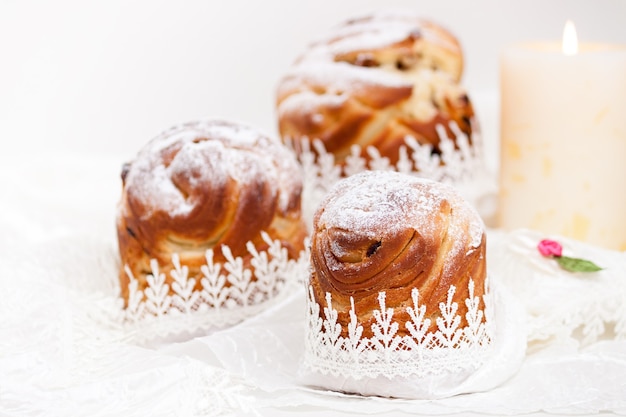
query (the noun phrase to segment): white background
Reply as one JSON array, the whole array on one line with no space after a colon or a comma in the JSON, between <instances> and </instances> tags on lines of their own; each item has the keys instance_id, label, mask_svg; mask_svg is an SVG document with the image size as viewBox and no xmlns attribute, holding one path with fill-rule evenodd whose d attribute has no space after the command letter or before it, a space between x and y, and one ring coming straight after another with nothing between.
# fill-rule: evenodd
<instances>
[{"instance_id":1,"label":"white background","mask_svg":"<svg viewBox=\"0 0 626 417\"><path fill-rule=\"evenodd\" d=\"M466 70L462 82L468 89L480 116L487 111L481 104L481 98L497 92L499 52L509 43L534 39L559 40L566 18L575 21L580 41L606 41L626 43L626 0L541 0L507 1L485 0L459 1L343 0L289 1L270 0L186 1L108 1L94 2L1 0L0 5L0 135L2 156L26 152L93 152L131 157L148 140L171 125L202 117L217 117L248 123L275 135L274 91L280 76L310 41L345 19L386 7L411 9L448 27L463 43L466 61ZM494 115L482 116L486 136L496 134Z\"/></svg>"}]
</instances>

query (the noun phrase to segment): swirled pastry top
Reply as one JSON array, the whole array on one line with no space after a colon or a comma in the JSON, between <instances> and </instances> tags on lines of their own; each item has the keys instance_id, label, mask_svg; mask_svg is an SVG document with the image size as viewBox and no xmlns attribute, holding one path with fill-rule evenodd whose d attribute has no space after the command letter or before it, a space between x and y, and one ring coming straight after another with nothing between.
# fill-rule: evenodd
<instances>
[{"instance_id":1,"label":"swirled pastry top","mask_svg":"<svg viewBox=\"0 0 626 417\"><path fill-rule=\"evenodd\" d=\"M405 174L388 171L367 171L347 178L337 183L322 202L314 216L311 253L313 266L312 285L320 300L328 292L340 310L350 308L349 297L353 297L357 311L370 311L376 307L378 293L385 290L389 307L401 306L409 302L411 288L417 288L428 311L437 312L439 302L444 301L449 288L454 284L459 291L456 295L461 303L468 296L464 291L470 278L476 282L477 294L482 296L486 274L484 225L478 214L451 186Z\"/></svg>"},{"instance_id":2,"label":"swirled pastry top","mask_svg":"<svg viewBox=\"0 0 626 417\"><path fill-rule=\"evenodd\" d=\"M247 126L221 121L201 121L180 125L166 131L148 143L139 153L134 161L125 166L122 174L124 191L121 203L121 214L132 237L143 242L153 254L167 252L174 248L193 247L200 250L213 247L217 243L229 245L234 250L241 248L262 230L266 230L276 217L295 217L299 225L300 201L302 188L301 175L295 158L283 144L266 136Z\"/></svg>"},{"instance_id":3,"label":"swirled pastry top","mask_svg":"<svg viewBox=\"0 0 626 417\"><path fill-rule=\"evenodd\" d=\"M412 135L421 143L431 143L436 149L439 140L435 127L438 123L446 128L453 120L465 134L470 135L473 109L465 91L459 84L463 68L463 57L459 42L449 31L434 23L409 14L391 13L379 13L360 19L352 20L337 28L326 37L311 44L279 82L277 90L277 110L281 137L320 139L328 151L333 152L340 161L349 154L351 145L374 146L394 161L406 135Z\"/></svg>"}]
</instances>

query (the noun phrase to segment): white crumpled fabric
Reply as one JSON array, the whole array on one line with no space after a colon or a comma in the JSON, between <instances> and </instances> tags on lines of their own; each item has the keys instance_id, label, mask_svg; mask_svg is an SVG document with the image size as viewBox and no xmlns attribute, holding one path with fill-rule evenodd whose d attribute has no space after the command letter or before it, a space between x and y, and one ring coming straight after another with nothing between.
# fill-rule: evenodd
<instances>
[{"instance_id":1,"label":"white crumpled fabric","mask_svg":"<svg viewBox=\"0 0 626 417\"><path fill-rule=\"evenodd\" d=\"M502 279L502 283L522 302L527 313L528 333L529 341L547 341L575 336L584 345L596 342L606 337L626 339L626 252L608 250L559 236L545 236L538 232L527 230L519 230L509 234L493 231L488 242L488 255L489 269ZM541 256L537 248L538 242L546 238L558 241L563 247L563 255L591 260L604 269L593 273L573 273L562 270L555 260Z\"/></svg>"},{"instance_id":2,"label":"white crumpled fabric","mask_svg":"<svg viewBox=\"0 0 626 417\"><path fill-rule=\"evenodd\" d=\"M626 414L626 343L624 339L624 295L626 255L557 237L570 255L591 259L607 269L595 275L571 275L536 253L537 234L523 230L508 234L489 230L489 272L521 307L520 319L526 322L528 349L516 373L489 390L434 400L408 400L348 395L309 387L301 382L298 363L303 341L304 290L298 289L257 316L230 328L165 338L148 345L136 343L135 338L111 319L111 310L119 307L116 285L118 263L114 235L114 207L119 191L119 160L70 156L6 161L0 166L0 175L11 180L2 184L0 207L0 282L4 295L0 304L0 414L15 416L48 415L52 416L269 415L291 414L300 411L317 414L440 415L479 413L490 415L517 415L533 413L588 414L603 412Z\"/></svg>"}]
</instances>

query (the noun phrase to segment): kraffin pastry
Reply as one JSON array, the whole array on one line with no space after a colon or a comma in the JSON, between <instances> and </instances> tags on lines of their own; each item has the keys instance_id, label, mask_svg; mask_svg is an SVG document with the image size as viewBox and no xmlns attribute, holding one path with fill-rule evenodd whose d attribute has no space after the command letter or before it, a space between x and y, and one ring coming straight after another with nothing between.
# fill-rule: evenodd
<instances>
[{"instance_id":1,"label":"kraffin pastry","mask_svg":"<svg viewBox=\"0 0 626 417\"><path fill-rule=\"evenodd\" d=\"M172 255L178 256L181 264L189 268L189 277L195 278L198 289L202 278L201 266L207 262L206 250L215 249L215 262L225 261L220 248L227 246L234 257L243 257L245 266L249 266L250 255L245 246L251 241L259 251L268 246L260 232L264 232L273 240L278 240L291 258L297 258L304 245L307 229L301 217L302 178L299 166L292 152L279 141L245 125L217 120L206 120L179 125L164 132L143 147L134 160L124 165L122 172L122 195L118 205L117 232L122 267L120 273L122 297L128 300L129 272L138 282L138 290L144 290L147 285L147 277L152 273L151 260L156 260L167 277L166 282L171 284Z\"/></svg>"},{"instance_id":2,"label":"kraffin pastry","mask_svg":"<svg viewBox=\"0 0 626 417\"><path fill-rule=\"evenodd\" d=\"M367 157L366 148L371 146L393 163L397 162L399 148L404 145L407 136L413 137L419 144L431 146L433 154L441 154L439 129L444 129L446 136L455 141L458 135L465 135L471 144L478 128L472 104L466 91L460 83L464 62L461 46L456 37L437 23L407 13L390 12L376 14L348 21L332 30L328 35L312 43L287 71L278 82L276 104L279 131L283 139L292 141L298 152L302 138L310 140L318 139L340 164L350 154L352 145L359 145L363 157Z\"/></svg>"},{"instance_id":3,"label":"kraffin pastry","mask_svg":"<svg viewBox=\"0 0 626 417\"><path fill-rule=\"evenodd\" d=\"M306 338L304 359L305 383L323 388L360 394L409 398L437 398L470 391L476 387L462 385L490 360L493 350L494 326L486 264L486 237L483 223L477 212L449 185L392 171L367 171L344 178L335 184L318 206L314 216L311 240L311 270L308 285Z\"/></svg>"}]
</instances>

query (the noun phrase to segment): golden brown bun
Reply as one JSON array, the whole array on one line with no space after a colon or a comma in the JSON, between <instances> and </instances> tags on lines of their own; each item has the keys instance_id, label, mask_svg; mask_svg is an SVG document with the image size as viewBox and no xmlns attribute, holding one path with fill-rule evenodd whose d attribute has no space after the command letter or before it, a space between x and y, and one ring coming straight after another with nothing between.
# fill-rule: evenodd
<instances>
[{"instance_id":1,"label":"golden brown bun","mask_svg":"<svg viewBox=\"0 0 626 417\"><path fill-rule=\"evenodd\" d=\"M347 330L349 322L350 296L354 299L355 310L364 330L363 337L371 337L372 310L379 308L378 292L386 291L386 308L394 308L394 320L403 324L411 319L402 307L412 306L411 289L419 289L419 303L426 306L426 317L431 319L431 331L436 330L436 317L440 316L439 303L446 302L448 290L452 284L457 288L453 300L458 303L458 313L462 318L461 325L465 325L466 301L468 294L468 283L471 278L475 284L475 296L482 297L485 290L486 268L486 240L482 220L472 207L450 186L391 171L367 171L342 180L333 187L319 206L314 216L311 246L312 271L310 281L317 303L325 305L325 293L331 293L333 306L339 313L338 322ZM407 331L400 325L399 334Z\"/></svg>"},{"instance_id":2,"label":"golden brown bun","mask_svg":"<svg viewBox=\"0 0 626 417\"><path fill-rule=\"evenodd\" d=\"M269 138L249 127L221 121L205 121L184 124L166 131L148 143L131 163L125 164L122 174L123 188L118 210L117 231L122 264L128 266L139 283L139 289L145 288L147 276L150 272L150 259L156 259L169 280L172 254L179 254L181 264L189 266L189 276L200 282L200 266L206 262L205 251L215 247L215 262L222 262L221 245L228 245L235 256L249 257L245 245L251 240L260 251L267 247L259 233L265 230L273 240L279 239L291 258L295 258L303 248L303 242L307 232L301 216L301 201L302 183L300 169L293 154L280 142ZM127 300L129 279L122 268L120 275L123 297Z\"/></svg>"},{"instance_id":3,"label":"golden brown bun","mask_svg":"<svg viewBox=\"0 0 626 417\"><path fill-rule=\"evenodd\" d=\"M440 151L436 125L441 124L452 139L456 135L448 126L452 120L470 139L475 128L474 111L466 92L458 83L463 69L463 59L460 44L452 34L437 24L410 15L389 13L375 15L346 22L324 39L313 43L279 82L277 90L277 113L281 138L294 140L297 151L300 138L320 139L328 151L334 154L338 162L342 162L354 144L360 145L365 156L365 147L374 146L394 164L398 159L398 152L407 135L413 136L419 143L432 145L435 153Z\"/></svg>"}]
</instances>

